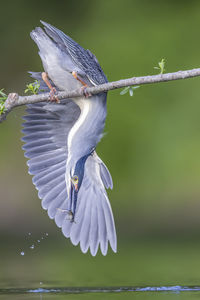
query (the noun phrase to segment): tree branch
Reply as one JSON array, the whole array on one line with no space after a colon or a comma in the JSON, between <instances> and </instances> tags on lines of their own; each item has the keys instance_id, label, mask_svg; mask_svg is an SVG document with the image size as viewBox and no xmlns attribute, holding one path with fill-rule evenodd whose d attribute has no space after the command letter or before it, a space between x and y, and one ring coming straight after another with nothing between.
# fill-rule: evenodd
<instances>
[{"instance_id":1,"label":"tree branch","mask_svg":"<svg viewBox=\"0 0 200 300\"><path fill-rule=\"evenodd\" d=\"M88 94L92 94L93 95L98 93L130 86L131 86L156 83L189 78L200 76L200 68L195 69L170 73L155 75L138 77L134 77L127 79L123 79L118 81L110 82L100 85L92 87L89 87L84 90L80 89L69 92L67 91L58 92L57 97L60 100L68 98L72 98L84 96L84 92ZM35 103L45 101L50 101L49 93L45 93L36 95L26 96L21 96L16 93L10 93L8 97L5 102L5 112L0 117L0 122L6 119L7 114L15 107L27 104Z\"/></svg>"}]
</instances>

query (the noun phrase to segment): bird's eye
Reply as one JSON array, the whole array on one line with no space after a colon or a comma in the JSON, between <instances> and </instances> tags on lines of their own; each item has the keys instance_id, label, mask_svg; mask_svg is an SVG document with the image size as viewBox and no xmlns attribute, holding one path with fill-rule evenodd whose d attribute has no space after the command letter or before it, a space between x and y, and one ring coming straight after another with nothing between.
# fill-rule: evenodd
<instances>
[{"instance_id":1,"label":"bird's eye","mask_svg":"<svg viewBox=\"0 0 200 300\"><path fill-rule=\"evenodd\" d=\"M72 177L72 182L75 184L79 183L78 182L78 175L77 177L76 175Z\"/></svg>"}]
</instances>

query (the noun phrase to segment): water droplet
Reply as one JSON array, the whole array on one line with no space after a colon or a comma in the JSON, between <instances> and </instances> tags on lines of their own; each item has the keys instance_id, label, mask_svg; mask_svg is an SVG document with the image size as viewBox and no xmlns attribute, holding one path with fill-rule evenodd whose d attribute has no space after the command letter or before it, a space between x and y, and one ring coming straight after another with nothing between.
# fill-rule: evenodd
<instances>
[{"instance_id":1,"label":"water droplet","mask_svg":"<svg viewBox=\"0 0 200 300\"><path fill-rule=\"evenodd\" d=\"M34 244L30 246L30 249L34 249L35 248Z\"/></svg>"},{"instance_id":2,"label":"water droplet","mask_svg":"<svg viewBox=\"0 0 200 300\"><path fill-rule=\"evenodd\" d=\"M25 252L23 251L21 251L20 255L23 256L25 255Z\"/></svg>"}]
</instances>

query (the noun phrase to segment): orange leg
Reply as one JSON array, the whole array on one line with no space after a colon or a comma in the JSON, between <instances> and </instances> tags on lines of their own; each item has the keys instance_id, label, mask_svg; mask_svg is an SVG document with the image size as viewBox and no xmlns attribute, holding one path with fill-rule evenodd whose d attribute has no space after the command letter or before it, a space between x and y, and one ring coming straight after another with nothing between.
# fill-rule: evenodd
<instances>
[{"instance_id":1,"label":"orange leg","mask_svg":"<svg viewBox=\"0 0 200 300\"><path fill-rule=\"evenodd\" d=\"M88 86L84 81L80 79L75 71L73 71L72 74L73 77L77 80L81 82L84 87L88 87Z\"/></svg>"},{"instance_id":2,"label":"orange leg","mask_svg":"<svg viewBox=\"0 0 200 300\"><path fill-rule=\"evenodd\" d=\"M80 79L75 71L73 71L72 74L73 77L80 82L82 82L80 83L84 86L80 88L83 89L84 96L87 98L91 96L91 94L86 91L86 89L88 86L84 81Z\"/></svg>"},{"instance_id":3,"label":"orange leg","mask_svg":"<svg viewBox=\"0 0 200 300\"><path fill-rule=\"evenodd\" d=\"M46 72L42 72L42 78L43 80L49 88L50 90L50 99L51 101L55 101L55 102L59 103L60 101L55 94L57 93L55 92L57 92L55 87L52 86L48 78L48 74Z\"/></svg>"}]
</instances>

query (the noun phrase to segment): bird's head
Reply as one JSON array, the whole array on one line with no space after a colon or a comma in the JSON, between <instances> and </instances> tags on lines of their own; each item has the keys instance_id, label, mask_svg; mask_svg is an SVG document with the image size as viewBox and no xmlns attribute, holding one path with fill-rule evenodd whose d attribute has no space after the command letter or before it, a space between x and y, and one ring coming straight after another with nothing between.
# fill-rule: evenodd
<instances>
[{"instance_id":1,"label":"bird's head","mask_svg":"<svg viewBox=\"0 0 200 300\"><path fill-rule=\"evenodd\" d=\"M79 177L76 175L74 175L71 179L72 185L73 185L76 192L78 192L79 186Z\"/></svg>"},{"instance_id":2,"label":"bird's head","mask_svg":"<svg viewBox=\"0 0 200 300\"><path fill-rule=\"evenodd\" d=\"M77 161L74 169L73 176L72 175L71 180L72 186L76 193L77 192L78 192L81 186L84 175L84 171L85 163L87 159L90 154L89 152L89 154L82 157Z\"/></svg>"},{"instance_id":3,"label":"bird's head","mask_svg":"<svg viewBox=\"0 0 200 300\"><path fill-rule=\"evenodd\" d=\"M76 210L76 207L78 199L78 194L81 187L84 176L84 173L85 163L89 155L91 155L91 151L90 153L82 157L76 162L74 170L71 177L71 183L69 193L69 200L70 206L69 210L72 214L72 222L74 222L74 218Z\"/></svg>"}]
</instances>

